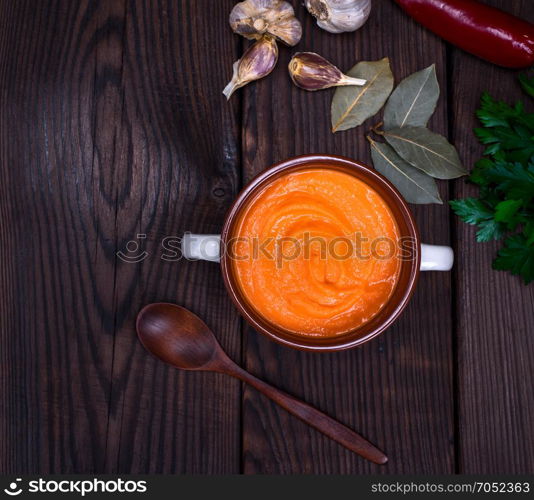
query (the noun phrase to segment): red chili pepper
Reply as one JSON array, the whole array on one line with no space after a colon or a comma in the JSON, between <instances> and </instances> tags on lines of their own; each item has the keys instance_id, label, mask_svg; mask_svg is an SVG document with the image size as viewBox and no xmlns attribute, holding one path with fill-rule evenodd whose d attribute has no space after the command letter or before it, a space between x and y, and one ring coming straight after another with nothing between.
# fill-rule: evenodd
<instances>
[{"instance_id":1,"label":"red chili pepper","mask_svg":"<svg viewBox=\"0 0 534 500\"><path fill-rule=\"evenodd\" d=\"M411 17L444 39L464 50L495 64L512 68L523 68L534 64L534 25L507 13L474 0L395 0Z\"/></svg>"}]
</instances>

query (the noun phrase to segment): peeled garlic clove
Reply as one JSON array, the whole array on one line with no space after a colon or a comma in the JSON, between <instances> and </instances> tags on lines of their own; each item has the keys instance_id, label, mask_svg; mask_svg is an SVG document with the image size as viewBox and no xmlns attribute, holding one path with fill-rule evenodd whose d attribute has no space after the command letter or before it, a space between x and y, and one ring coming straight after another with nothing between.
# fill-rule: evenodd
<instances>
[{"instance_id":1,"label":"peeled garlic clove","mask_svg":"<svg viewBox=\"0 0 534 500\"><path fill-rule=\"evenodd\" d=\"M366 80L350 77L342 73L338 68L321 56L315 53L309 52L301 52L294 55L289 64L289 71L292 81L299 87L305 90L314 91L337 86L353 85L362 86L366 84Z\"/></svg>"},{"instance_id":2,"label":"peeled garlic clove","mask_svg":"<svg viewBox=\"0 0 534 500\"><path fill-rule=\"evenodd\" d=\"M305 0L305 5L307 9L313 16L317 18L317 25L328 32L335 33L350 32L359 29L368 19L371 9L371 0Z\"/></svg>"},{"instance_id":3,"label":"peeled garlic clove","mask_svg":"<svg viewBox=\"0 0 534 500\"><path fill-rule=\"evenodd\" d=\"M233 64L233 75L232 79L222 92L228 100L234 91L253 81L260 79L269 74L275 66L278 59L278 48L276 40L269 35L264 35L263 37L246 50L242 57Z\"/></svg>"},{"instance_id":4,"label":"peeled garlic clove","mask_svg":"<svg viewBox=\"0 0 534 500\"><path fill-rule=\"evenodd\" d=\"M230 15L229 21L233 31L249 39L259 39L265 34L269 34L281 41L290 46L294 46L300 41L302 34L302 27L300 22L295 16L294 10L291 4L286 1L280 0L245 0L235 5Z\"/></svg>"}]
</instances>

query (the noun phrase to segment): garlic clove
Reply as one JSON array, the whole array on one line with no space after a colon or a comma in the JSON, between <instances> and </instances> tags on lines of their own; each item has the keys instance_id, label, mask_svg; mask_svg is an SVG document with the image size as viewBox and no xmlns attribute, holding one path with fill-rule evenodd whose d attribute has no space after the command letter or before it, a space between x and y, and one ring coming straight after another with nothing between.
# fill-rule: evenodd
<instances>
[{"instance_id":1,"label":"garlic clove","mask_svg":"<svg viewBox=\"0 0 534 500\"><path fill-rule=\"evenodd\" d=\"M278 59L278 48L276 40L271 35L264 35L263 37L248 48L240 59L233 64L233 75L232 79L225 88L223 92L227 99L238 89L251 82L262 78L270 73L274 68Z\"/></svg>"},{"instance_id":2,"label":"garlic clove","mask_svg":"<svg viewBox=\"0 0 534 500\"><path fill-rule=\"evenodd\" d=\"M359 29L367 20L371 11L371 0L305 0L305 5L307 9L317 20L317 25L328 32L335 33L350 32Z\"/></svg>"},{"instance_id":3,"label":"garlic clove","mask_svg":"<svg viewBox=\"0 0 534 500\"><path fill-rule=\"evenodd\" d=\"M269 34L281 41L290 46L294 46L300 41L302 34L302 27L300 22L295 16L294 10L291 4L283 0L245 0L235 5L230 15L229 22L233 31L249 39L259 39L265 34Z\"/></svg>"},{"instance_id":4,"label":"garlic clove","mask_svg":"<svg viewBox=\"0 0 534 500\"><path fill-rule=\"evenodd\" d=\"M305 90L312 91L325 89L336 86L340 86L353 85L362 86L366 84L366 80L350 77L342 73L337 67L321 56L315 53L309 52L301 52L294 55L290 62L288 67L291 78L295 85Z\"/></svg>"}]
</instances>

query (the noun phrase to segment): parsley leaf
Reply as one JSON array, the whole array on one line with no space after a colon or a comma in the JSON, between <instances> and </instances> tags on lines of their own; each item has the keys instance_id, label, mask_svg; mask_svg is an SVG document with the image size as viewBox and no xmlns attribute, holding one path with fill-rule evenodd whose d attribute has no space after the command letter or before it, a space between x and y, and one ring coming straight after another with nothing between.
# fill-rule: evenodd
<instances>
[{"instance_id":1,"label":"parsley leaf","mask_svg":"<svg viewBox=\"0 0 534 500\"><path fill-rule=\"evenodd\" d=\"M494 217L495 221L505 223L508 230L514 230L522 220L521 214L518 213L519 209L523 206L522 200L518 200L510 199L498 203L495 208L495 213Z\"/></svg>"},{"instance_id":2,"label":"parsley leaf","mask_svg":"<svg viewBox=\"0 0 534 500\"><path fill-rule=\"evenodd\" d=\"M485 241L489 241L493 239L500 239L504 235L506 227L494 218L495 210L483 201L475 198L465 198L467 199L451 201L449 203L457 215L465 222L472 225L477 225L479 229L477 233L477 241L481 242Z\"/></svg>"},{"instance_id":3,"label":"parsley leaf","mask_svg":"<svg viewBox=\"0 0 534 500\"><path fill-rule=\"evenodd\" d=\"M526 113L523 104L519 102L513 107L501 101L495 101L488 93L484 93L481 100L481 108L477 111L477 115L484 128L478 128L474 130L481 143L488 146L485 151L484 155L494 155L501 152L505 160L513 162L523 162L534 161L534 142L532 138L534 134L534 113Z\"/></svg>"},{"instance_id":4,"label":"parsley leaf","mask_svg":"<svg viewBox=\"0 0 534 500\"><path fill-rule=\"evenodd\" d=\"M525 235L521 234L516 234L506 239L504 245L499 252L497 257L493 263L493 268L499 270L508 270L513 274L522 276L526 285L534 280L534 242L529 243Z\"/></svg>"},{"instance_id":5,"label":"parsley leaf","mask_svg":"<svg viewBox=\"0 0 534 500\"><path fill-rule=\"evenodd\" d=\"M514 164L501 162L497 162L482 171L487 183L495 185L495 189L502 192L507 199L522 199L527 203L534 198L534 163L527 166L517 163Z\"/></svg>"},{"instance_id":6,"label":"parsley leaf","mask_svg":"<svg viewBox=\"0 0 534 500\"><path fill-rule=\"evenodd\" d=\"M525 74L521 74L519 77L519 80L522 87L525 92L532 97L534 97L534 76L530 77Z\"/></svg>"},{"instance_id":7,"label":"parsley leaf","mask_svg":"<svg viewBox=\"0 0 534 500\"><path fill-rule=\"evenodd\" d=\"M513 274L520 275L526 284L534 281L534 113L526 112L523 103L519 102L512 106L501 101L497 101L485 92L481 99L481 107L476 113L483 127L475 128L475 133L482 144L487 146L484 152L484 157L477 161L470 177L470 181L479 186L479 197L454 200L449 202L455 213L466 223L477 226L476 239L480 242L506 238L493 264L494 269L509 271ZM534 79L523 76L519 81L527 94L534 96Z\"/></svg>"},{"instance_id":8,"label":"parsley leaf","mask_svg":"<svg viewBox=\"0 0 534 500\"><path fill-rule=\"evenodd\" d=\"M475 225L492 218L494 213L491 207L487 206L482 200L474 198L464 198L466 199L450 201L449 203L457 215L465 222L469 224Z\"/></svg>"}]
</instances>

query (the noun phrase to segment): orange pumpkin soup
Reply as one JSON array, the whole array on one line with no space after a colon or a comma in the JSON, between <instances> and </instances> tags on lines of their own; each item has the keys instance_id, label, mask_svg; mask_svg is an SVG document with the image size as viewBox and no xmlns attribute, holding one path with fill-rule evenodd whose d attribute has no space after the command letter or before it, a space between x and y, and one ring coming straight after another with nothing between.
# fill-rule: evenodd
<instances>
[{"instance_id":1,"label":"orange pumpkin soup","mask_svg":"<svg viewBox=\"0 0 534 500\"><path fill-rule=\"evenodd\" d=\"M332 337L356 329L373 318L388 301L394 290L400 270L400 262L397 253L399 231L392 213L386 203L377 192L354 176L328 168L315 168L288 173L276 179L259 191L243 210L231 240L232 266L243 295L257 313L273 324L297 334L312 337Z\"/></svg>"}]
</instances>

